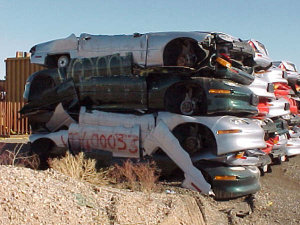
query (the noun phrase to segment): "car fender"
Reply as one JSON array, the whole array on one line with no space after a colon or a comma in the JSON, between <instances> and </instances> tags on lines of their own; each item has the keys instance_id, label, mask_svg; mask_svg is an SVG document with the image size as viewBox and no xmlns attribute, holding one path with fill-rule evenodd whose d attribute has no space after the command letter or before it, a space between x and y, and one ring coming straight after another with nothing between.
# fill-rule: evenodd
<instances>
[{"instance_id":1,"label":"car fender","mask_svg":"<svg viewBox=\"0 0 300 225\"><path fill-rule=\"evenodd\" d=\"M202 116L187 116L169 113L170 112L159 112L157 122L162 121L166 124L171 131L177 126L184 123L198 123L208 127L213 134L217 144L217 154L220 155L232 152L246 150L246 149L263 148L266 146L264 139L264 131L258 124L247 118L240 118L232 116L218 116L214 117ZM222 135L220 131L226 131ZM235 133L229 133L231 132L237 132Z\"/></svg>"},{"instance_id":2,"label":"car fender","mask_svg":"<svg viewBox=\"0 0 300 225\"><path fill-rule=\"evenodd\" d=\"M31 134L29 137L30 144L42 139L48 139L52 141L56 146L56 147L60 147L63 148L68 147L68 131L66 130L61 130L57 132L55 132L44 134Z\"/></svg>"}]
</instances>

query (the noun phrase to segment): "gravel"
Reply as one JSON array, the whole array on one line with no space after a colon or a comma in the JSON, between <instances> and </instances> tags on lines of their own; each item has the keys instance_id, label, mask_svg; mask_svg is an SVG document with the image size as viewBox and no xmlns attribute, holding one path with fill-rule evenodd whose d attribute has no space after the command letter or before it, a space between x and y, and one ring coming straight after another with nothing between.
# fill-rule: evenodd
<instances>
[{"instance_id":1,"label":"gravel","mask_svg":"<svg viewBox=\"0 0 300 225\"><path fill-rule=\"evenodd\" d=\"M8 166L0 166L0 178L1 182L0 191L0 224L109 224L181 224L204 224L201 212L196 202L192 197L153 193L149 194L116 189L111 187L98 187L92 185L74 180L51 169L44 171L36 171L32 169Z\"/></svg>"},{"instance_id":2,"label":"gravel","mask_svg":"<svg viewBox=\"0 0 300 225\"><path fill-rule=\"evenodd\" d=\"M172 225L181 224L192 225L203 224L212 225L243 224L247 225L278 224L300 224L300 155L281 164L272 166L272 173L268 173L261 177L261 183L262 189L254 195L227 201L216 201L211 198L189 190L180 188L171 183L164 182L166 193L150 193L134 192L127 190L122 190L106 186L94 186L90 184L78 181L50 169L43 171L38 171L25 168L6 166L0 166L0 224L105 224L153 224ZM11 140L8 146L13 149L10 145Z\"/></svg>"}]
</instances>

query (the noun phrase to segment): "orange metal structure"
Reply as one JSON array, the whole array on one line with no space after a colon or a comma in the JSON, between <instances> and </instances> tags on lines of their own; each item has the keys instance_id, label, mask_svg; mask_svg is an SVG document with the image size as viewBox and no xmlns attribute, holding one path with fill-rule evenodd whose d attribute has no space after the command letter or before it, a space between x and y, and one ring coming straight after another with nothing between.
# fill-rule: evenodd
<instances>
[{"instance_id":1,"label":"orange metal structure","mask_svg":"<svg viewBox=\"0 0 300 225\"><path fill-rule=\"evenodd\" d=\"M44 67L30 63L30 57L20 57L19 51L17 53L18 57L14 58L8 58L5 60L6 66L6 80L4 88L6 92L5 101L0 102L0 136L4 137L8 137L12 134L26 134L30 133L27 119L23 118L20 118L19 111L24 105L23 94L25 84L28 77L33 73L40 70L44 69Z\"/></svg>"}]
</instances>

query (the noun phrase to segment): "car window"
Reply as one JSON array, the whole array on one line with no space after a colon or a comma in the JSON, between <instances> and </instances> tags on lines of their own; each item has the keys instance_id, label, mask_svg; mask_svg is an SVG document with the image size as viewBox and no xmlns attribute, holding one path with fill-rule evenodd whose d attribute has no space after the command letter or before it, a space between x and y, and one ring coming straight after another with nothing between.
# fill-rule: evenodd
<instances>
[{"instance_id":1,"label":"car window","mask_svg":"<svg viewBox=\"0 0 300 225\"><path fill-rule=\"evenodd\" d=\"M67 73L68 78L72 77L76 82L87 79L97 76L105 76L128 75L132 75L132 69L133 65L132 60L132 55L133 54L129 53L125 56L121 56L118 54L111 55L100 57L85 58L79 59L79 58L71 60Z\"/></svg>"}]
</instances>

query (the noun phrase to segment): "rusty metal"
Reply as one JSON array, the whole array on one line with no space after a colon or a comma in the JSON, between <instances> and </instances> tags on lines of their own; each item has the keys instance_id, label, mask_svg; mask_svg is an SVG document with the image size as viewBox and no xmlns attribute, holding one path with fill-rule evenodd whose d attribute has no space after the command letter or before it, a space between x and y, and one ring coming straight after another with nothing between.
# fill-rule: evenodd
<instances>
[{"instance_id":1,"label":"rusty metal","mask_svg":"<svg viewBox=\"0 0 300 225\"><path fill-rule=\"evenodd\" d=\"M23 94L25 84L28 77L33 73L40 70L44 69L44 67L30 63L30 57L20 57L16 58L8 58L5 60L6 66L6 80L4 86L6 92L5 101L0 102L0 137L8 137L13 134L26 134L30 133L28 122L26 118L20 118L19 111L24 105Z\"/></svg>"}]
</instances>

